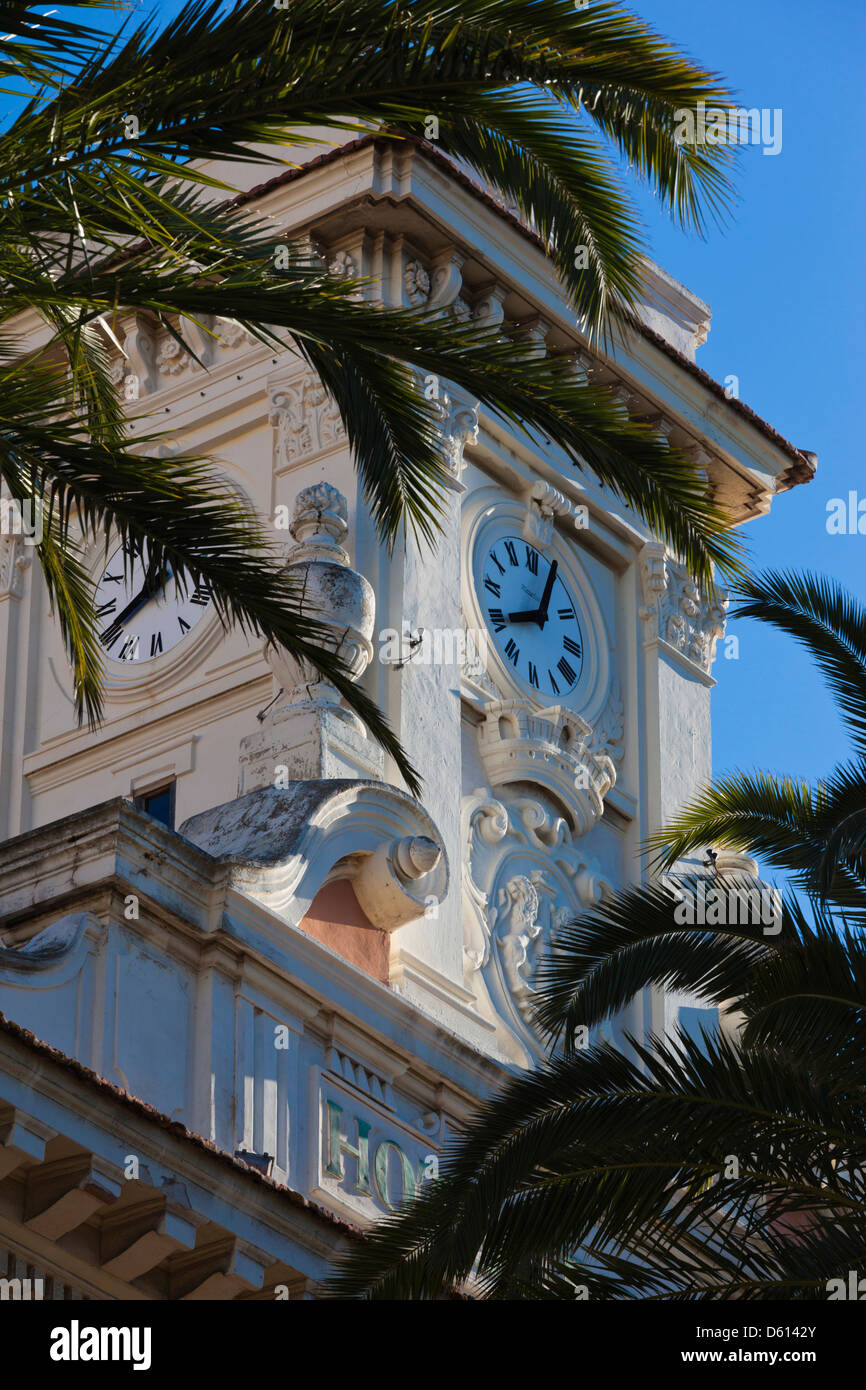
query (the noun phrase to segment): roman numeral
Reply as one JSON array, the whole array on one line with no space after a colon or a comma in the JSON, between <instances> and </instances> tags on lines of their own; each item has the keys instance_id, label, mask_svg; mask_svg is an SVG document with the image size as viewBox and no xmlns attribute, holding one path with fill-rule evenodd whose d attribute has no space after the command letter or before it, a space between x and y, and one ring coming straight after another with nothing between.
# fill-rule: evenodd
<instances>
[{"instance_id":1,"label":"roman numeral","mask_svg":"<svg viewBox=\"0 0 866 1390\"><path fill-rule=\"evenodd\" d=\"M207 606L211 597L209 589L203 585L196 585L189 601L199 606Z\"/></svg>"},{"instance_id":2,"label":"roman numeral","mask_svg":"<svg viewBox=\"0 0 866 1390\"><path fill-rule=\"evenodd\" d=\"M510 540L506 540L504 543L511 565L515 567L518 565L518 559L516 549L514 543Z\"/></svg>"},{"instance_id":3,"label":"roman numeral","mask_svg":"<svg viewBox=\"0 0 866 1390\"><path fill-rule=\"evenodd\" d=\"M575 619L575 612L573 608L570 607L566 608L558 609L558 616L560 620L565 621Z\"/></svg>"},{"instance_id":4,"label":"roman numeral","mask_svg":"<svg viewBox=\"0 0 866 1390\"><path fill-rule=\"evenodd\" d=\"M511 660L513 665L516 666L519 656L519 648L514 641L512 637L506 645L505 650L506 654Z\"/></svg>"},{"instance_id":5,"label":"roman numeral","mask_svg":"<svg viewBox=\"0 0 866 1390\"><path fill-rule=\"evenodd\" d=\"M537 552L531 546L526 546L526 566L534 576L538 574L538 567L539 557Z\"/></svg>"},{"instance_id":6,"label":"roman numeral","mask_svg":"<svg viewBox=\"0 0 866 1390\"><path fill-rule=\"evenodd\" d=\"M163 644L161 631L151 636L150 655L152 657L163 651Z\"/></svg>"},{"instance_id":7,"label":"roman numeral","mask_svg":"<svg viewBox=\"0 0 866 1390\"><path fill-rule=\"evenodd\" d=\"M505 573L505 569L497 557L495 550L491 550L490 557L496 565L501 575ZM507 549L507 542L506 547Z\"/></svg>"},{"instance_id":8,"label":"roman numeral","mask_svg":"<svg viewBox=\"0 0 866 1390\"><path fill-rule=\"evenodd\" d=\"M529 673L529 681L536 689L539 687L539 683L537 669L531 661L528 663Z\"/></svg>"},{"instance_id":9,"label":"roman numeral","mask_svg":"<svg viewBox=\"0 0 866 1390\"><path fill-rule=\"evenodd\" d=\"M489 617L494 626L494 631L497 632L504 630L506 623L502 609L495 609L491 608L489 611Z\"/></svg>"},{"instance_id":10,"label":"roman numeral","mask_svg":"<svg viewBox=\"0 0 866 1390\"><path fill-rule=\"evenodd\" d=\"M96 611L97 617L101 617L115 611L117 601L115 598L104 604L97 606Z\"/></svg>"},{"instance_id":11,"label":"roman numeral","mask_svg":"<svg viewBox=\"0 0 866 1390\"><path fill-rule=\"evenodd\" d=\"M485 577L484 582L484 587L497 598L501 598L500 586L488 577Z\"/></svg>"},{"instance_id":12,"label":"roman numeral","mask_svg":"<svg viewBox=\"0 0 866 1390\"><path fill-rule=\"evenodd\" d=\"M127 661L135 661L139 659L139 638L136 634L128 638L119 652L119 659Z\"/></svg>"},{"instance_id":13,"label":"roman numeral","mask_svg":"<svg viewBox=\"0 0 866 1390\"><path fill-rule=\"evenodd\" d=\"M564 656L558 663L557 668L569 684L572 684L576 678L576 674Z\"/></svg>"},{"instance_id":14,"label":"roman numeral","mask_svg":"<svg viewBox=\"0 0 866 1390\"><path fill-rule=\"evenodd\" d=\"M571 637L567 636L563 638L563 643L564 649L573 655L580 657L581 655L581 648L579 643L574 641Z\"/></svg>"},{"instance_id":15,"label":"roman numeral","mask_svg":"<svg viewBox=\"0 0 866 1390\"><path fill-rule=\"evenodd\" d=\"M185 621L182 617L178 616L178 622L182 632L185 633L191 630L191 625Z\"/></svg>"},{"instance_id":16,"label":"roman numeral","mask_svg":"<svg viewBox=\"0 0 866 1390\"><path fill-rule=\"evenodd\" d=\"M552 671L549 668L548 672L552 693L559 694L559 688Z\"/></svg>"},{"instance_id":17,"label":"roman numeral","mask_svg":"<svg viewBox=\"0 0 866 1390\"><path fill-rule=\"evenodd\" d=\"M106 572L103 576L101 583L122 583L123 579L123 574L115 575Z\"/></svg>"}]
</instances>

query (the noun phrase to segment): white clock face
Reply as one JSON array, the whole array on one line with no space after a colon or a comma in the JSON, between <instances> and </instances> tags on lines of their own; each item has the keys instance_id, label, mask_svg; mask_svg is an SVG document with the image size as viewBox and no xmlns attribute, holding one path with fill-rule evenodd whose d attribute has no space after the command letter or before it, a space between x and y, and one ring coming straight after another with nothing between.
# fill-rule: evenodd
<instances>
[{"instance_id":1,"label":"white clock face","mask_svg":"<svg viewBox=\"0 0 866 1390\"><path fill-rule=\"evenodd\" d=\"M134 551L131 565L121 546L113 553L97 585L95 602L99 626L99 640L105 652L116 662L135 663L155 661L173 649L188 636L205 615L211 603L210 592L201 586L189 586L184 594L170 576L164 590L153 591L146 584L146 554Z\"/></svg>"},{"instance_id":2,"label":"white clock face","mask_svg":"<svg viewBox=\"0 0 866 1390\"><path fill-rule=\"evenodd\" d=\"M493 639L506 666L543 697L561 697L570 693L578 683L582 668L584 647L575 600L560 574L557 560L544 554L517 535L502 537L489 547L483 563L480 598Z\"/></svg>"}]
</instances>

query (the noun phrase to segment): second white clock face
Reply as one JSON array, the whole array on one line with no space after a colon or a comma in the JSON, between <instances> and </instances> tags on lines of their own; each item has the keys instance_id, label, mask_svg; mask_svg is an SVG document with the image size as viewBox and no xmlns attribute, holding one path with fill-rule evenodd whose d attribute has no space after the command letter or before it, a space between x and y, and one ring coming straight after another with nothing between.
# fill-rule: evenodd
<instances>
[{"instance_id":1,"label":"second white clock face","mask_svg":"<svg viewBox=\"0 0 866 1390\"><path fill-rule=\"evenodd\" d=\"M583 663L583 641L574 598L559 572L558 562L535 548L520 537L504 536L488 548L483 565L480 597L494 641L507 667L541 695L559 697L570 693L578 683Z\"/></svg>"},{"instance_id":2,"label":"second white clock face","mask_svg":"<svg viewBox=\"0 0 866 1390\"><path fill-rule=\"evenodd\" d=\"M212 599L208 590L200 586L188 587L184 595L171 577L163 590L153 591L146 583L146 557L139 552L134 553L131 565L120 547L113 553L97 585L95 603L99 625L99 640L105 652L116 661L130 663L154 661L173 649L195 628L209 608Z\"/></svg>"}]
</instances>

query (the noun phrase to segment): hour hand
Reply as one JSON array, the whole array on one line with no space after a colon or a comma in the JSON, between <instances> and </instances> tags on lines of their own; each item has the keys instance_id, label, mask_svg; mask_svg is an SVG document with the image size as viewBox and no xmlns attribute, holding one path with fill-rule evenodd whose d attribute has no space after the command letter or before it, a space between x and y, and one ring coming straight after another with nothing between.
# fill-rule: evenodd
<instances>
[{"instance_id":1,"label":"hour hand","mask_svg":"<svg viewBox=\"0 0 866 1390\"><path fill-rule=\"evenodd\" d=\"M521 611L509 614L508 617L509 622L514 622L521 623L534 621L539 622L541 615L540 610L535 610Z\"/></svg>"}]
</instances>

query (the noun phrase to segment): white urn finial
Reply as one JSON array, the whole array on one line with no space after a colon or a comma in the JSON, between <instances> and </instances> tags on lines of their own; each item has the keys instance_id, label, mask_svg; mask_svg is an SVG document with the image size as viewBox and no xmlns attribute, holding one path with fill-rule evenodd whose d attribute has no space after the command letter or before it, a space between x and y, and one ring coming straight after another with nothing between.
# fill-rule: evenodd
<instances>
[{"instance_id":1,"label":"white urn finial","mask_svg":"<svg viewBox=\"0 0 866 1390\"><path fill-rule=\"evenodd\" d=\"M288 562L292 564L310 560L325 559L347 567L350 559L341 544L348 532L348 511L346 499L339 491L328 483L322 482L302 490L296 497L293 519L288 529L297 543L289 553Z\"/></svg>"},{"instance_id":2,"label":"white urn finial","mask_svg":"<svg viewBox=\"0 0 866 1390\"><path fill-rule=\"evenodd\" d=\"M357 682L371 660L376 598L366 578L350 567L349 556L341 544L348 532L348 511L346 499L333 485L323 482L302 490L297 496L290 531L296 542L287 556L287 567L298 576L299 614L314 620L330 632L323 648L341 657L350 678ZM359 724L354 715L342 707L339 694L310 664L290 656L284 650L268 647L266 657L284 693L277 714L288 706L328 706L338 711L347 722Z\"/></svg>"}]
</instances>

